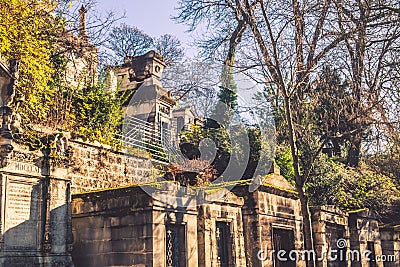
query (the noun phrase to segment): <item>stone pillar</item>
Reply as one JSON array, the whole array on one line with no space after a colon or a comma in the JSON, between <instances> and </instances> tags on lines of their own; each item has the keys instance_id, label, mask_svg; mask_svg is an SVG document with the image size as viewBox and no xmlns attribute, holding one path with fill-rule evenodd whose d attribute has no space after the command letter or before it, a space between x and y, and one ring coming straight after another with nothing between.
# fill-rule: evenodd
<instances>
[{"instance_id":1,"label":"stone pillar","mask_svg":"<svg viewBox=\"0 0 400 267\"><path fill-rule=\"evenodd\" d=\"M66 266L72 265L72 261L71 252L72 236L71 200L71 192L70 185L71 181L68 177L68 171L65 160L67 142L66 138L59 134L49 137L48 154L44 155L44 167L42 171L47 176L43 180L45 203L45 218L43 238L43 251L46 263L51 266L55 265Z\"/></svg>"},{"instance_id":2,"label":"stone pillar","mask_svg":"<svg viewBox=\"0 0 400 267\"><path fill-rule=\"evenodd\" d=\"M6 197L5 199L6 193L5 194L6 184L6 178L4 175L0 175L0 219L0 251L4 249L4 241L3 236L4 232L5 210L5 203Z\"/></svg>"},{"instance_id":3,"label":"stone pillar","mask_svg":"<svg viewBox=\"0 0 400 267\"><path fill-rule=\"evenodd\" d=\"M0 116L2 121L0 131L0 167L5 167L8 163L11 153L13 149L12 141L13 137L11 131L11 126L13 111L12 107L15 94L15 86L17 82L18 78L18 62L14 60L5 63L0 57Z\"/></svg>"},{"instance_id":4,"label":"stone pillar","mask_svg":"<svg viewBox=\"0 0 400 267\"><path fill-rule=\"evenodd\" d=\"M44 178L46 179L42 179L43 192L44 208L44 213L43 211L44 219L44 226L42 244L42 249L44 253L50 253L51 251L51 225L50 218L51 220L50 213L50 199L51 197L49 192L50 190L50 179L48 178Z\"/></svg>"},{"instance_id":5,"label":"stone pillar","mask_svg":"<svg viewBox=\"0 0 400 267\"><path fill-rule=\"evenodd\" d=\"M86 26L87 20L87 10L84 5L82 5L79 11L79 37L84 38L88 38Z\"/></svg>"}]
</instances>

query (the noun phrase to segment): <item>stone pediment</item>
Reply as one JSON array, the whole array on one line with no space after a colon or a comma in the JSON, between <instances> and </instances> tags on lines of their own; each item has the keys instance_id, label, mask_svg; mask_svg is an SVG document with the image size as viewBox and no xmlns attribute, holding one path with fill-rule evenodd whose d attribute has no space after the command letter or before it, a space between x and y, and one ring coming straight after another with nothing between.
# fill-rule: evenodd
<instances>
[{"instance_id":1,"label":"stone pediment","mask_svg":"<svg viewBox=\"0 0 400 267\"><path fill-rule=\"evenodd\" d=\"M294 191L296 190L294 186L289 183L286 178L285 178L281 175L276 173L272 173L264 177L263 183L261 183L265 186L272 186L278 189L288 190L290 191Z\"/></svg>"},{"instance_id":2,"label":"stone pediment","mask_svg":"<svg viewBox=\"0 0 400 267\"><path fill-rule=\"evenodd\" d=\"M230 205L241 206L245 203L244 202L243 198L236 196L235 194L224 188L218 190L206 193L205 192L204 201L206 203L221 203Z\"/></svg>"}]
</instances>

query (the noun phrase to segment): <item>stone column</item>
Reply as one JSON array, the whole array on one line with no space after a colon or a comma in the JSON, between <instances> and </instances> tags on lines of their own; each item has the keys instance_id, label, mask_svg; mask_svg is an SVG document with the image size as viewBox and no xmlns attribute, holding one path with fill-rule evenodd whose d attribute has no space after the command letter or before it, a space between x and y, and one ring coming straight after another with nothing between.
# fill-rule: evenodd
<instances>
[{"instance_id":1,"label":"stone column","mask_svg":"<svg viewBox=\"0 0 400 267\"><path fill-rule=\"evenodd\" d=\"M51 250L51 235L50 208L50 179L48 178L44 178L43 180L42 178L43 194L44 203L43 214L44 222L42 249L44 253L49 253Z\"/></svg>"},{"instance_id":2,"label":"stone column","mask_svg":"<svg viewBox=\"0 0 400 267\"><path fill-rule=\"evenodd\" d=\"M45 257L45 262L51 265L58 264L62 266L70 266L72 260L71 256L72 246L72 235L71 196L70 181L67 168L68 163L65 157L66 153L67 142L66 138L59 134L49 137L49 144L47 144L49 148L44 156L43 173L45 177L43 180L44 204L44 225L42 249Z\"/></svg>"}]
</instances>

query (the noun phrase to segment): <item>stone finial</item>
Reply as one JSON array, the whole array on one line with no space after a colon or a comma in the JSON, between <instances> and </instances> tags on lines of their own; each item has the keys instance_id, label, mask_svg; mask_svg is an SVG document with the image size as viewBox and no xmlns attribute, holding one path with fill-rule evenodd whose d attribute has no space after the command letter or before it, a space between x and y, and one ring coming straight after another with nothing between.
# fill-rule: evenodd
<instances>
[{"instance_id":1,"label":"stone finial","mask_svg":"<svg viewBox=\"0 0 400 267\"><path fill-rule=\"evenodd\" d=\"M85 6L83 4L79 11L79 37L85 37L85 39L88 35L87 34L87 30L86 26L87 22L87 10Z\"/></svg>"},{"instance_id":2,"label":"stone finial","mask_svg":"<svg viewBox=\"0 0 400 267\"><path fill-rule=\"evenodd\" d=\"M270 169L269 174L272 174L281 175L280 168L277 164L276 161L274 161Z\"/></svg>"}]
</instances>

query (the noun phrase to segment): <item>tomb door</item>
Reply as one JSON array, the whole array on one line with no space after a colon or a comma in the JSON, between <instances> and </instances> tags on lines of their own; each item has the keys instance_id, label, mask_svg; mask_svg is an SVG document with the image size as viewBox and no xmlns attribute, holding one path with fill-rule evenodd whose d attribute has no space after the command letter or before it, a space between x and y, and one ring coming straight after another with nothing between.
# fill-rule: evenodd
<instances>
[{"instance_id":1,"label":"tomb door","mask_svg":"<svg viewBox=\"0 0 400 267\"><path fill-rule=\"evenodd\" d=\"M216 225L216 236L218 256L217 260L218 264L218 266L222 267L226 267L233 266L232 255L232 242L230 232L230 223L228 222L217 222Z\"/></svg>"},{"instance_id":2,"label":"tomb door","mask_svg":"<svg viewBox=\"0 0 400 267\"><path fill-rule=\"evenodd\" d=\"M166 227L166 267L186 267L186 234L185 225L181 224L168 224Z\"/></svg>"},{"instance_id":3,"label":"tomb door","mask_svg":"<svg viewBox=\"0 0 400 267\"><path fill-rule=\"evenodd\" d=\"M274 256L274 267L295 267L296 265L296 261L291 260L289 257L289 253L294 250L295 250L294 238L294 234L293 230L276 228L273 228L273 245L275 253L273 254ZM283 259L278 259L277 254L280 251L285 251L285 253L280 253L280 255L285 255L281 258Z\"/></svg>"},{"instance_id":4,"label":"tomb door","mask_svg":"<svg viewBox=\"0 0 400 267\"><path fill-rule=\"evenodd\" d=\"M367 244L367 248L370 253L368 256L368 260L369 264L370 267L377 267L376 259L376 255L375 251L374 242L370 241L368 241Z\"/></svg>"},{"instance_id":5,"label":"tomb door","mask_svg":"<svg viewBox=\"0 0 400 267\"><path fill-rule=\"evenodd\" d=\"M331 257L335 259L336 260L329 260L328 263L328 267L346 267L347 265L347 246L342 247L338 247L337 244L338 240L343 239L345 235L345 230L344 226L330 223L326 223L326 236L328 240L327 241L329 245L329 249L336 250L336 253L332 253Z\"/></svg>"}]
</instances>

